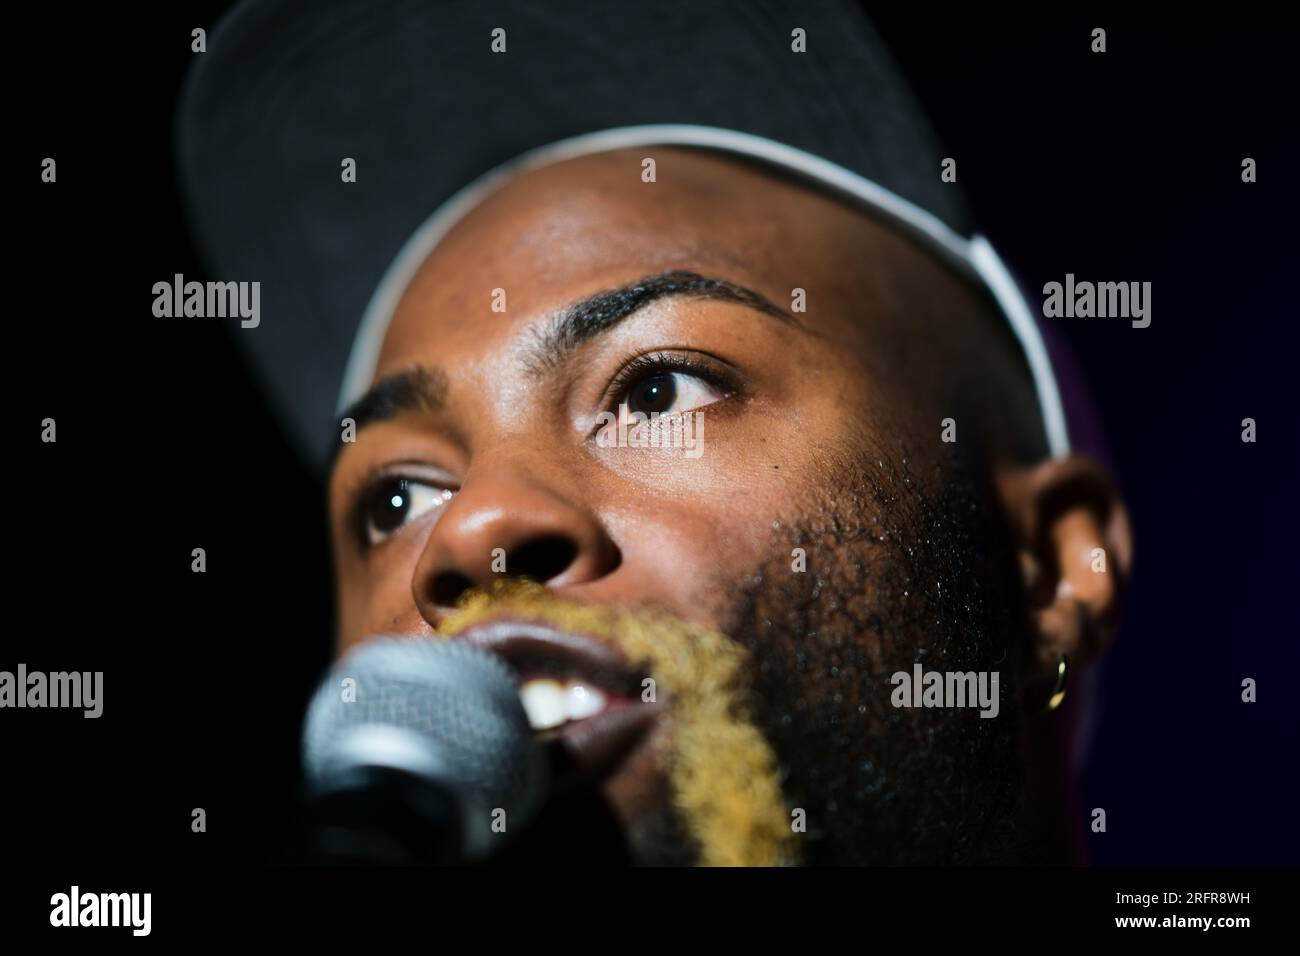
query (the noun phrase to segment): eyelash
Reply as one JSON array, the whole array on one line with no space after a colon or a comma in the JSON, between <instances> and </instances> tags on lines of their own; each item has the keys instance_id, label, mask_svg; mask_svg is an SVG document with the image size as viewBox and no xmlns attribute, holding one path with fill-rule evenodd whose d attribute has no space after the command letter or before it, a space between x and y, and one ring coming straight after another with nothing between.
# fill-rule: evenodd
<instances>
[{"instance_id":1,"label":"eyelash","mask_svg":"<svg viewBox=\"0 0 1300 956\"><path fill-rule=\"evenodd\" d=\"M603 404L608 410L616 412L619 405L625 402L631 386L640 379L664 372L680 372L692 375L726 392L729 396L738 390L738 384L732 376L723 373L717 364L678 354L656 352L636 356L626 361L607 387Z\"/></svg>"},{"instance_id":2,"label":"eyelash","mask_svg":"<svg viewBox=\"0 0 1300 956\"><path fill-rule=\"evenodd\" d=\"M383 542L370 542L367 521L366 508L381 483L395 479L402 479L436 488L450 490L443 481L417 473L418 462L400 462L369 470L342 491L343 497L348 503L346 517L347 524L362 553L372 550Z\"/></svg>"},{"instance_id":3,"label":"eyelash","mask_svg":"<svg viewBox=\"0 0 1300 956\"><path fill-rule=\"evenodd\" d=\"M692 375L726 392L728 398L740 389L734 376L724 373L716 360L709 362L683 355L664 352L654 352L628 358L606 388L602 404L616 413L618 406L626 401L628 391L639 379L665 372L679 372ZM397 464L370 471L354 482L344 494L349 503L347 521L363 554L379 546L370 540L365 509L379 484L390 479L401 478L437 487L443 487L436 482L414 474Z\"/></svg>"}]
</instances>

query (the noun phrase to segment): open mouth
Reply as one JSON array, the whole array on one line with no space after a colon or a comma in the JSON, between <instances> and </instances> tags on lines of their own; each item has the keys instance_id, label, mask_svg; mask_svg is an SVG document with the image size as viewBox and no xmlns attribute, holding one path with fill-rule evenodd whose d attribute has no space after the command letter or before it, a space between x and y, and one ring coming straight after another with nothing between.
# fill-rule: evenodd
<instances>
[{"instance_id":1,"label":"open mouth","mask_svg":"<svg viewBox=\"0 0 1300 956\"><path fill-rule=\"evenodd\" d=\"M596 637L563 631L546 624L501 617L474 625L454 635L454 640L464 640L500 656L519 675L519 697L532 727L542 742L558 745L583 772L605 775L647 736L661 714L658 704L642 700L643 682L649 675L635 668L619 650Z\"/></svg>"}]
</instances>

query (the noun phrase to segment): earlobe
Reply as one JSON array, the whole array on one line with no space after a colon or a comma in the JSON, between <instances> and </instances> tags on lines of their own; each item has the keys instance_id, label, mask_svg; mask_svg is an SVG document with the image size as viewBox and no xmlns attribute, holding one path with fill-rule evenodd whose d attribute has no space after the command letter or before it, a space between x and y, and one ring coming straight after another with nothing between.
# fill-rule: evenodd
<instances>
[{"instance_id":1,"label":"earlobe","mask_svg":"<svg viewBox=\"0 0 1300 956\"><path fill-rule=\"evenodd\" d=\"M1006 470L998 478L999 493L1017 539L1029 621L1034 635L1033 659L1042 675L1054 674L1061 654L1068 655L1072 666L1087 664L1105 651L1113 638L1121 594L1132 561L1132 538L1126 511L1115 487L1102 467L1090 458L1076 455L1044 462L1029 468Z\"/></svg>"}]
</instances>

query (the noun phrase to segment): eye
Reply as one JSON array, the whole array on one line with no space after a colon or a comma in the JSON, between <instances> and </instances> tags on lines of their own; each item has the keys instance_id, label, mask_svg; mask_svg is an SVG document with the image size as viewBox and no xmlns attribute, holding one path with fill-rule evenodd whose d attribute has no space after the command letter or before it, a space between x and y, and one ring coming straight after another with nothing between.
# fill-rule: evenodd
<instances>
[{"instance_id":1,"label":"eye","mask_svg":"<svg viewBox=\"0 0 1300 956\"><path fill-rule=\"evenodd\" d=\"M371 544L378 544L415 519L450 500L453 494L450 490L400 476L390 476L379 481L365 494L360 515L366 540Z\"/></svg>"},{"instance_id":2,"label":"eye","mask_svg":"<svg viewBox=\"0 0 1300 956\"><path fill-rule=\"evenodd\" d=\"M683 413L715 402L727 397L727 390L698 376L684 372L664 369L644 376L632 382L623 401L630 413L665 416Z\"/></svg>"}]
</instances>

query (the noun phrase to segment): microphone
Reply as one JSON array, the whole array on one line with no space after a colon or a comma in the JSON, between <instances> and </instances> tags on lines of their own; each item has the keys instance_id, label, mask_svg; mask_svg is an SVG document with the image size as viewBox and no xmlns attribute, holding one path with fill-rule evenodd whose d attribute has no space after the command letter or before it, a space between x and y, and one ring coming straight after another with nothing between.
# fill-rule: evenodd
<instances>
[{"instance_id":1,"label":"microphone","mask_svg":"<svg viewBox=\"0 0 1300 956\"><path fill-rule=\"evenodd\" d=\"M514 672L496 655L461 642L384 636L364 643L334 665L309 704L303 732L303 760L306 777L305 821L298 838L298 862L339 865L419 865L469 863L484 860L529 826L547 796L548 767L519 699Z\"/></svg>"}]
</instances>

